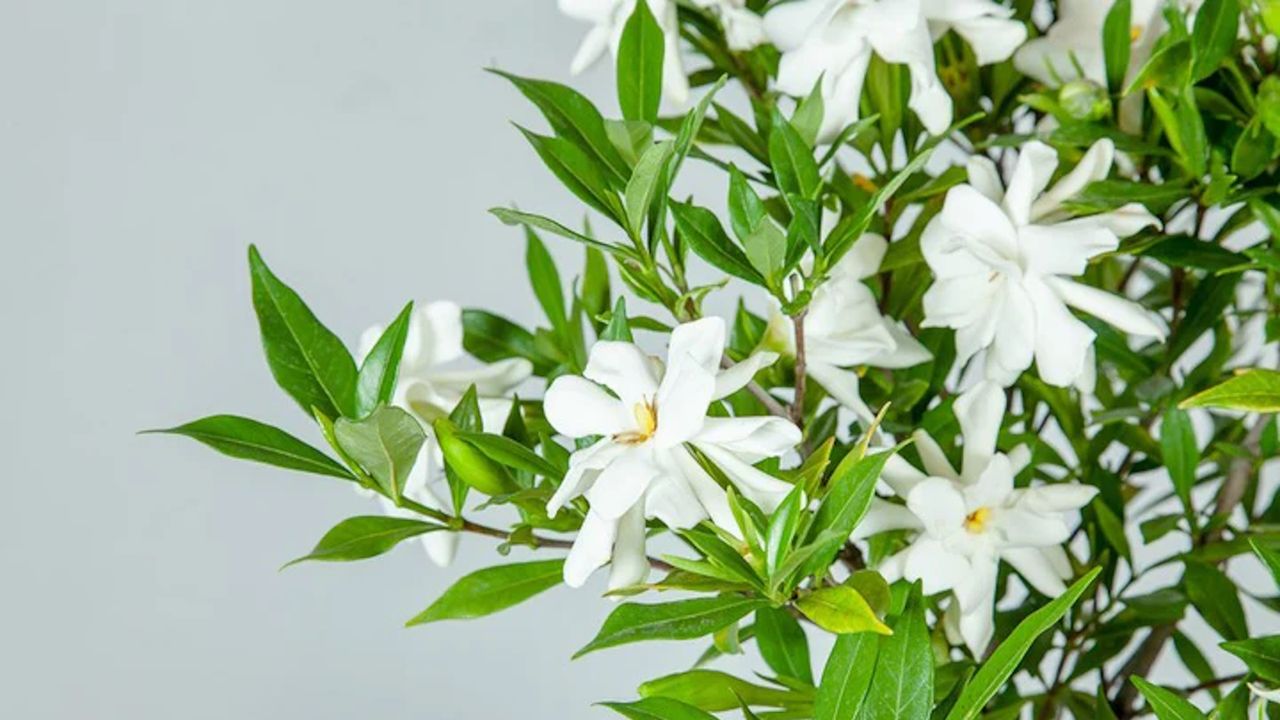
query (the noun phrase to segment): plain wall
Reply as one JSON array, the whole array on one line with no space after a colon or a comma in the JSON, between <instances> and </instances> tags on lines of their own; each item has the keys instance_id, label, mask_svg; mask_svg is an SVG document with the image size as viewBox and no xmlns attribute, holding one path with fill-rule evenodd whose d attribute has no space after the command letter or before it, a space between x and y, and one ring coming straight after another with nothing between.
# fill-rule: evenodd
<instances>
[{"instance_id":1,"label":"plain wall","mask_svg":"<svg viewBox=\"0 0 1280 720\"><path fill-rule=\"evenodd\" d=\"M318 443L312 425L274 385L263 360L249 296L244 249L253 242L327 323L351 343L367 325L388 320L406 300L447 298L530 322L538 315L525 279L521 234L489 217L485 208L512 203L574 222L581 207L557 185L508 121L543 127L539 117L511 86L481 71L486 65L561 81L584 27L560 16L548 1L330 0L0 0L0 315L3 319L4 476L0 495L0 718L601 718L612 715L591 702L631 698L640 680L689 667L701 646L649 644L569 660L613 606L599 597L600 581L579 592L558 588L516 609L481 621L401 628L461 574L502 560L486 538L466 538L454 568L435 569L413 543L373 562L276 568L307 550L335 521L377 509L343 483L232 461L183 439L135 435L136 431L228 411L274 422ZM612 110L611 71L605 64L577 83ZM566 276L579 271L579 248L552 243Z\"/></svg>"}]
</instances>

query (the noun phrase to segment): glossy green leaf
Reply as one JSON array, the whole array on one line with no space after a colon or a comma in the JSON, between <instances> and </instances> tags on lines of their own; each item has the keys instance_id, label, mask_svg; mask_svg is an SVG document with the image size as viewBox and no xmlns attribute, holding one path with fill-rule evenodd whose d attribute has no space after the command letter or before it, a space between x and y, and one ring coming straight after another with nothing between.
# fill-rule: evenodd
<instances>
[{"instance_id":1,"label":"glossy green leaf","mask_svg":"<svg viewBox=\"0 0 1280 720\"><path fill-rule=\"evenodd\" d=\"M1226 642L1221 645L1223 649L1241 659L1252 673L1272 684L1280 684L1280 635L1267 636Z\"/></svg>"},{"instance_id":2,"label":"glossy green leaf","mask_svg":"<svg viewBox=\"0 0 1280 720\"><path fill-rule=\"evenodd\" d=\"M559 333L563 331L568 322L562 282L554 260L538 236L530 229L526 228L526 247L525 262L531 286L537 299L552 327Z\"/></svg>"},{"instance_id":3,"label":"glossy green leaf","mask_svg":"<svg viewBox=\"0 0 1280 720\"><path fill-rule=\"evenodd\" d=\"M671 698L656 696L628 703L614 702L600 703L604 706L632 720L716 720L715 716L695 707Z\"/></svg>"},{"instance_id":4,"label":"glossy green leaf","mask_svg":"<svg viewBox=\"0 0 1280 720\"><path fill-rule=\"evenodd\" d=\"M818 626L832 633L843 634L866 632L889 634L893 632L877 616L866 600L852 587L845 585L837 585L818 589L806 594L795 601L796 607Z\"/></svg>"},{"instance_id":5,"label":"glossy green leaf","mask_svg":"<svg viewBox=\"0 0 1280 720\"><path fill-rule=\"evenodd\" d=\"M466 309L462 314L464 333L463 344L467 352L483 362L492 363L515 357L528 359L537 367L544 362L534 345L534 336L529 331L502 317L482 310Z\"/></svg>"},{"instance_id":6,"label":"glossy green leaf","mask_svg":"<svg viewBox=\"0 0 1280 720\"><path fill-rule=\"evenodd\" d=\"M946 716L946 720L973 720L978 717L986 703L1003 687L1018 667L1036 639L1054 627L1058 622L1091 585L1102 569L1095 568L1070 586L1066 592L1032 613L1019 623L1010 634L1004 638L965 687L959 699Z\"/></svg>"},{"instance_id":7,"label":"glossy green leaf","mask_svg":"<svg viewBox=\"0 0 1280 720\"><path fill-rule=\"evenodd\" d=\"M661 100L664 46L664 34L646 2L636 2L630 16L625 25L617 48L616 79L619 103L625 119L645 121L651 123L656 121Z\"/></svg>"},{"instance_id":8,"label":"glossy green leaf","mask_svg":"<svg viewBox=\"0 0 1280 720\"><path fill-rule=\"evenodd\" d=\"M469 619L490 615L523 602L561 583L563 574L564 559L557 559L512 564L492 567L473 572L461 578L424 611L407 622L407 627L444 620Z\"/></svg>"},{"instance_id":9,"label":"glossy green leaf","mask_svg":"<svg viewBox=\"0 0 1280 720\"><path fill-rule=\"evenodd\" d=\"M1185 563L1184 589L1191 602L1206 622L1226 640L1241 640L1249 637L1247 623L1235 583L1216 567L1207 563L1189 561Z\"/></svg>"},{"instance_id":10,"label":"glossy green leaf","mask_svg":"<svg viewBox=\"0 0 1280 720\"><path fill-rule=\"evenodd\" d=\"M860 716L875 670L880 644L879 636L874 634L838 635L823 672L816 696L814 714L815 720L853 720Z\"/></svg>"},{"instance_id":11,"label":"glossy green leaf","mask_svg":"<svg viewBox=\"0 0 1280 720\"><path fill-rule=\"evenodd\" d=\"M731 228L741 242L750 236L767 216L767 212L763 203L758 195L750 185L741 171L735 166L730 166L730 175L728 205Z\"/></svg>"},{"instance_id":12,"label":"glossy green leaf","mask_svg":"<svg viewBox=\"0 0 1280 720\"><path fill-rule=\"evenodd\" d=\"M1268 570L1277 586L1280 586L1280 554L1273 549L1265 546L1256 540L1250 540L1250 544L1254 553Z\"/></svg>"},{"instance_id":13,"label":"glossy green leaf","mask_svg":"<svg viewBox=\"0 0 1280 720\"><path fill-rule=\"evenodd\" d=\"M787 610L776 608L760 608L755 615L755 637L761 656L772 670L779 675L812 684L813 680L808 640L799 622Z\"/></svg>"},{"instance_id":14,"label":"glossy green leaf","mask_svg":"<svg viewBox=\"0 0 1280 720\"><path fill-rule=\"evenodd\" d=\"M231 415L215 415L172 428L147 432L181 435L198 441L228 456L264 463L278 467L351 480L355 479L349 470L320 451L282 430L252 419Z\"/></svg>"},{"instance_id":15,"label":"glossy green leaf","mask_svg":"<svg viewBox=\"0 0 1280 720\"><path fill-rule=\"evenodd\" d=\"M406 518L380 515L355 517L344 520L326 533L309 554L292 561L287 566L306 561L346 562L365 559L386 553L404 540L427 533L446 530L442 525Z\"/></svg>"},{"instance_id":16,"label":"glossy green leaf","mask_svg":"<svg viewBox=\"0 0 1280 720\"><path fill-rule=\"evenodd\" d=\"M563 138L544 136L519 127L522 133L546 166L568 190L585 203L602 214L618 222L625 222L625 215L620 202L605 174L605 170L583 150L570 141Z\"/></svg>"},{"instance_id":17,"label":"glossy green leaf","mask_svg":"<svg viewBox=\"0 0 1280 720\"><path fill-rule=\"evenodd\" d=\"M385 406L376 410L366 418L354 421L343 418L336 421L334 427L335 436L342 450L359 464L389 497L398 502L406 479L425 440L425 434L419 421L400 408Z\"/></svg>"},{"instance_id":18,"label":"glossy green leaf","mask_svg":"<svg viewBox=\"0 0 1280 720\"><path fill-rule=\"evenodd\" d=\"M650 208L665 178L665 172L674 150L674 141L663 141L650 146L640 158L626 186L624 195L626 215L630 231L634 236L639 237Z\"/></svg>"},{"instance_id":19,"label":"glossy green leaf","mask_svg":"<svg viewBox=\"0 0 1280 720\"><path fill-rule=\"evenodd\" d=\"M1153 684L1142 678L1134 676L1129 678L1145 697L1151 709L1159 720L1206 720L1207 716L1188 701L1171 691Z\"/></svg>"},{"instance_id":20,"label":"glossy green leaf","mask_svg":"<svg viewBox=\"0 0 1280 720\"><path fill-rule=\"evenodd\" d=\"M368 416L378 405L390 402L397 382L399 367L413 311L413 303L409 302L402 310L392 323L386 328L362 362L358 371L355 408L358 417Z\"/></svg>"},{"instance_id":21,"label":"glossy green leaf","mask_svg":"<svg viewBox=\"0 0 1280 720\"><path fill-rule=\"evenodd\" d=\"M1183 410L1172 408L1165 412L1161 425L1161 447L1164 464L1170 475L1176 492L1189 513L1195 513L1191 502L1191 494L1196 482L1196 469L1199 463L1200 456L1190 418Z\"/></svg>"},{"instance_id":22,"label":"glossy green leaf","mask_svg":"<svg viewBox=\"0 0 1280 720\"><path fill-rule=\"evenodd\" d=\"M893 451L882 451L859 459L855 451L846 456L831 474L830 485L817 511L809 532L810 543L824 536L831 537L816 557L820 558L832 556L850 535L865 515L870 505L876 483Z\"/></svg>"},{"instance_id":23,"label":"glossy green leaf","mask_svg":"<svg viewBox=\"0 0 1280 720\"><path fill-rule=\"evenodd\" d=\"M1114 93L1120 90L1130 62L1131 34L1131 0L1117 0L1108 12L1103 27L1103 39L1104 61L1108 88Z\"/></svg>"},{"instance_id":24,"label":"glossy green leaf","mask_svg":"<svg viewBox=\"0 0 1280 720\"><path fill-rule=\"evenodd\" d=\"M719 270L757 285L764 285L764 279L743 252L726 234L715 215L704 208L678 202L671 204L678 230L683 241L700 257Z\"/></svg>"},{"instance_id":25,"label":"glossy green leaf","mask_svg":"<svg viewBox=\"0 0 1280 720\"><path fill-rule=\"evenodd\" d=\"M521 225L532 229L544 231L579 242L591 248L612 254L626 254L626 250L622 248L601 242L589 236L571 229L555 221L545 217L509 208L495 207L488 211L507 225Z\"/></svg>"},{"instance_id":26,"label":"glossy green leaf","mask_svg":"<svg viewBox=\"0 0 1280 720\"><path fill-rule=\"evenodd\" d=\"M1185 400L1179 405L1183 408L1210 407L1268 413L1280 412L1280 372L1266 369L1248 369L1225 381Z\"/></svg>"},{"instance_id":27,"label":"glossy green leaf","mask_svg":"<svg viewBox=\"0 0 1280 720\"><path fill-rule=\"evenodd\" d=\"M575 654L575 658L597 650L640 641L659 640L688 640L709 635L764 606L761 600L730 595L702 598L654 604L642 604L628 603L621 605L611 613L594 639Z\"/></svg>"},{"instance_id":28,"label":"glossy green leaf","mask_svg":"<svg viewBox=\"0 0 1280 720\"><path fill-rule=\"evenodd\" d=\"M772 515L766 530L765 544L766 552L766 570L770 578L774 575L785 556L790 552L801 518L805 497L803 487L797 484L779 505Z\"/></svg>"},{"instance_id":29,"label":"glossy green leaf","mask_svg":"<svg viewBox=\"0 0 1280 720\"><path fill-rule=\"evenodd\" d=\"M274 275L262 259L256 247L250 245L249 254L253 301L259 324L264 349L271 371L279 386L295 400L310 417L313 407L331 417L349 417L355 414L355 394L357 371L354 361L340 339L320 322L297 294Z\"/></svg>"},{"instance_id":30,"label":"glossy green leaf","mask_svg":"<svg viewBox=\"0 0 1280 720\"><path fill-rule=\"evenodd\" d=\"M1233 51L1239 27L1240 11L1238 0L1205 0L1196 13L1191 39L1194 58L1192 70L1192 79L1197 81L1213 73Z\"/></svg>"},{"instance_id":31,"label":"glossy green leaf","mask_svg":"<svg viewBox=\"0 0 1280 720\"><path fill-rule=\"evenodd\" d=\"M558 480L561 476L558 470L549 462L524 445L510 438L499 435L475 432L460 432L459 437L478 449L491 459L505 466L544 477Z\"/></svg>"},{"instance_id":32,"label":"glossy green leaf","mask_svg":"<svg viewBox=\"0 0 1280 720\"><path fill-rule=\"evenodd\" d=\"M859 720L928 720L933 706L934 676L934 662L925 615L924 601L918 585L913 588L901 614L894 623L893 635L879 638L879 650L874 673Z\"/></svg>"},{"instance_id":33,"label":"glossy green leaf","mask_svg":"<svg viewBox=\"0 0 1280 720\"><path fill-rule=\"evenodd\" d=\"M813 156L812 149L786 119L776 112L768 142L769 157L779 190L784 198L788 195L796 195L804 199L816 200L822 184L817 163Z\"/></svg>"},{"instance_id":34,"label":"glossy green leaf","mask_svg":"<svg viewBox=\"0 0 1280 720\"><path fill-rule=\"evenodd\" d=\"M709 712L719 712L738 709L741 705L782 707L805 699L796 692L757 685L719 671L698 669L654 679L643 684L639 688L640 695L646 698L665 697L677 700Z\"/></svg>"}]
</instances>

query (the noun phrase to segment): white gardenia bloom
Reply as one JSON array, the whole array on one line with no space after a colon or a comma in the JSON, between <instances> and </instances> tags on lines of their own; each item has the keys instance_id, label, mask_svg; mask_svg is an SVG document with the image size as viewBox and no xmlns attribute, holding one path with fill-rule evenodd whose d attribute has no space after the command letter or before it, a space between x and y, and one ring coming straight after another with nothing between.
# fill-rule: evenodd
<instances>
[{"instance_id":1,"label":"white gardenia bloom","mask_svg":"<svg viewBox=\"0 0 1280 720\"><path fill-rule=\"evenodd\" d=\"M882 315L873 294L863 281L877 272L887 250L888 242L881 235L867 234L861 237L831 271L828 278L814 293L805 318L806 367L809 377L823 387L836 401L852 410L863 422L870 422L875 415L861 398L859 392L859 376L853 368L864 365L885 368L904 368L928 361L932 355L910 333L902 323ZM776 307L769 321L768 345L790 356L795 356L794 322Z\"/></svg>"},{"instance_id":2,"label":"white gardenia bloom","mask_svg":"<svg viewBox=\"0 0 1280 720\"><path fill-rule=\"evenodd\" d=\"M1012 10L989 0L799 0L778 5L764 16L765 33L782 54L776 86L783 92L798 97L807 96L820 79L825 112L818 139L829 143L844 127L856 120L865 75L873 52L888 62L908 65L911 76L910 106L931 134L941 133L952 123L952 101L937 75L932 42L952 28L971 45L980 65L1007 60L1026 37L1026 26L1012 19Z\"/></svg>"},{"instance_id":3,"label":"white gardenia bloom","mask_svg":"<svg viewBox=\"0 0 1280 720\"><path fill-rule=\"evenodd\" d=\"M972 157L968 165L969 183L951 188L940 213L926 226L919 245L936 279L924 296L925 326L955 328L958 365L982 353L987 378L1008 386L1035 361L1041 378L1051 385L1068 386L1086 381L1092 373L1091 351L1095 333L1067 309L1071 305L1131 334L1162 339L1165 333L1155 316L1133 301L1069 279L1083 273L1091 257L1117 249L1120 239L1160 222L1136 202L1110 212L1072 219L1062 206L1090 182L1108 177L1115 150L1110 140L1095 142L1077 166L1053 187L1045 190L1059 162L1055 150L1035 140L1023 146L1006 190L994 164L986 157Z\"/></svg>"},{"instance_id":4,"label":"white gardenia bloom","mask_svg":"<svg viewBox=\"0 0 1280 720\"><path fill-rule=\"evenodd\" d=\"M1105 20L1115 0L1059 0L1058 16L1043 36L1027 41L1014 56L1015 67L1022 73L1050 86L1057 86L1075 79L1086 79L1105 86L1106 80L1102 34ZM1131 7L1131 23L1130 35L1131 49L1129 69L1139 69L1150 56L1156 41L1167 28L1161 14L1163 0L1133 0Z\"/></svg>"},{"instance_id":5,"label":"white gardenia bloom","mask_svg":"<svg viewBox=\"0 0 1280 720\"><path fill-rule=\"evenodd\" d=\"M729 369L720 371L726 327L720 318L709 318L678 326L672 333L665 364L629 342L602 341L594 344L583 376L563 376L553 381L544 398L545 417L559 433L572 438L601 436L595 443L572 454L567 474L546 508L553 515L571 499L585 495L591 506L564 565L565 583L579 588L594 570L611 561L610 589L641 583L650 570L645 552L645 520L654 517L673 529L689 528L708 518L729 531L736 527L724 491L700 466L688 449L692 445L718 466L742 494L770 513L793 487L753 467L760 460L784 455L800 443L801 433L792 423L777 417L706 417L710 404L738 390L777 356L762 352Z\"/></svg>"},{"instance_id":6,"label":"white gardenia bloom","mask_svg":"<svg viewBox=\"0 0 1280 720\"><path fill-rule=\"evenodd\" d=\"M745 0L692 0L693 4L711 12L719 18L725 34L726 43L732 51L745 51L754 48L766 42L762 18L754 12L745 7Z\"/></svg>"},{"instance_id":7,"label":"white gardenia bloom","mask_svg":"<svg viewBox=\"0 0 1280 720\"><path fill-rule=\"evenodd\" d=\"M571 63L570 72L577 75L595 63L608 49L616 55L624 28L634 9L636 0L558 0L558 7L562 13L574 19L592 23ZM672 0L647 0L649 8L664 33L663 91L666 98L677 104L687 103L690 88L684 69L679 46L679 30L676 1Z\"/></svg>"},{"instance_id":8,"label":"white gardenia bloom","mask_svg":"<svg viewBox=\"0 0 1280 720\"><path fill-rule=\"evenodd\" d=\"M1249 682L1248 687L1251 693L1256 697L1262 700L1264 705L1268 703L1280 703L1280 687L1269 688L1259 682Z\"/></svg>"},{"instance_id":9,"label":"white gardenia bloom","mask_svg":"<svg viewBox=\"0 0 1280 720\"><path fill-rule=\"evenodd\" d=\"M392 404L413 414L423 425L427 438L406 480L402 495L429 508L446 511L451 509L442 498L448 497L443 468L443 457L433 435L431 421L447 415L472 385L476 386L483 424L488 428L501 427L512 405L510 392L532 373L531 363L523 359L511 359L470 370L450 370L443 367L464 356L461 307L451 302L417 303L411 314ZM441 567L450 564L456 551L457 533L435 532L419 536L430 558ZM365 331L360 340L358 355L362 363L386 329L382 326L374 326ZM417 519L418 514L397 507L387 498L379 496L386 514Z\"/></svg>"},{"instance_id":10,"label":"white gardenia bloom","mask_svg":"<svg viewBox=\"0 0 1280 720\"><path fill-rule=\"evenodd\" d=\"M922 472L895 455L881 477L906 506L876 498L854 537L859 538L888 530L912 529L919 532L906 548L885 561L878 570L891 582L899 578L922 582L925 594L951 591L955 599L946 616L948 632L980 658L992 638L998 562L1006 562L1032 587L1051 598L1065 591L1064 580L1071 577L1071 567L1063 543L1069 539L1078 510L1092 501L1097 489L1072 482L1014 489L1014 477L1030 463L1030 450L1023 444L1007 454L996 451L996 441L1005 408L1005 395L998 385L985 381L956 399L954 407L963 438L963 458L960 473L954 470L934 439L918 430L914 442L926 468Z\"/></svg>"}]
</instances>

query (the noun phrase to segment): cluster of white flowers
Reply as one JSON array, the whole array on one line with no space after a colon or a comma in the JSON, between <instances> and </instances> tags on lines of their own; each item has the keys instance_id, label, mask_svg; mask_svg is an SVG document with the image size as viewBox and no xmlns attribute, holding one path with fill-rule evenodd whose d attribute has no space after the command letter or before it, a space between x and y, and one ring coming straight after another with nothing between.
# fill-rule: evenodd
<instances>
[{"instance_id":1,"label":"cluster of white flowers","mask_svg":"<svg viewBox=\"0 0 1280 720\"><path fill-rule=\"evenodd\" d=\"M1056 150L1035 140L1024 145L1005 172L986 156L968 160L968 183L953 187L919 241L934 281L924 296L925 325L954 329L958 367L971 367L954 407L963 438L963 463L957 472L935 439L920 431L913 436L923 469L895 455L882 473L884 498L876 498L854 541L887 531L906 531L907 545L877 567L887 579L921 580L925 593L950 593L945 625L951 638L980 655L991 639L999 562L1007 562L1030 587L1050 596L1060 594L1073 569L1064 545L1096 489L1069 482L1017 487L1014 479L1032 463L1028 447L997 451L1008 386L1033 367L1047 384L1093 390L1093 332L1070 308L1089 314L1137 338L1164 338L1163 321L1133 301L1077 282L1092 258L1117 248L1120 240L1160 222L1140 205L1079 217L1069 203L1091 182L1109 177L1116 149L1102 139L1050 188L1059 160ZM798 356L792 319L775 308L760 351L725 370L725 322L715 317L675 327L663 362L629 342L600 341L591 348L584 373L557 377L544 395L545 418L560 435L579 441L564 479L546 507L553 516L570 504L586 514L563 570L567 584L580 587L599 567L610 564L610 589L642 583L650 567L645 548L649 520L680 530L708 520L733 535L738 532L726 495L708 464L766 513L774 510L793 487L754 466L765 458L784 458L798 447L802 433L782 416L726 417L713 409L778 358ZM952 122L951 100L937 75L932 42L951 29L970 44L980 65L1012 59L1021 71L1051 86L1081 77L1103 83L1101 27L1111 2L1063 1L1057 25L1033 41L1008 7L989 0L799 0L776 5L762 18L738 0L693 0L722 24L729 48L743 51L769 41L781 52L777 89L792 96L806 96L819 82L825 113L818 140L828 142L857 117L862 87L872 56L907 66L911 76L910 106L930 132L943 132ZM859 393L859 373L868 367L904 368L930 361L931 355L903 323L883 315L865 280L878 272L889 242L876 234L862 236L816 290L803 321L807 373L828 395L868 426L874 415ZM527 361L507 361L472 371L445 371L440 367L463 355L458 306L433 302L415 311L394 402L427 422L447 411L473 383L478 387L486 426L495 429L510 409L509 392L532 372ZM571 65L576 73L616 46L637 0L558 0L563 13L592 24ZM676 104L687 101L689 84L680 58L676 2L645 0L666 36L664 94ZM439 451L427 442L405 495L441 509ZM1155 0L1134 2L1134 68L1162 29ZM444 564L452 555L456 535L434 532L423 537L433 559ZM382 329L366 334L365 352Z\"/></svg>"}]
</instances>

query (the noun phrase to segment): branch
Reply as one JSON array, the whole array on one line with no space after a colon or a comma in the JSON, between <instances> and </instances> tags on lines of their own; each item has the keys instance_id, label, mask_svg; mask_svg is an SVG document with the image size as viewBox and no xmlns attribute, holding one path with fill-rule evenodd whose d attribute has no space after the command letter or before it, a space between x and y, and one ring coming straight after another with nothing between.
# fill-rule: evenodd
<instances>
[{"instance_id":1,"label":"branch","mask_svg":"<svg viewBox=\"0 0 1280 720\"><path fill-rule=\"evenodd\" d=\"M795 396L791 408L791 421L802 430L804 429L805 402L807 378L805 340L804 327L807 310L802 310L792 317L795 337Z\"/></svg>"},{"instance_id":2,"label":"branch","mask_svg":"<svg viewBox=\"0 0 1280 720\"><path fill-rule=\"evenodd\" d=\"M464 531L505 540L509 538L510 533L500 529L487 526L467 520L462 520L461 530ZM574 542L534 535L530 540L535 547L542 547L562 549L571 549ZM648 561L652 568L661 571L670 571L674 568L670 564L658 559L650 557Z\"/></svg>"}]
</instances>

